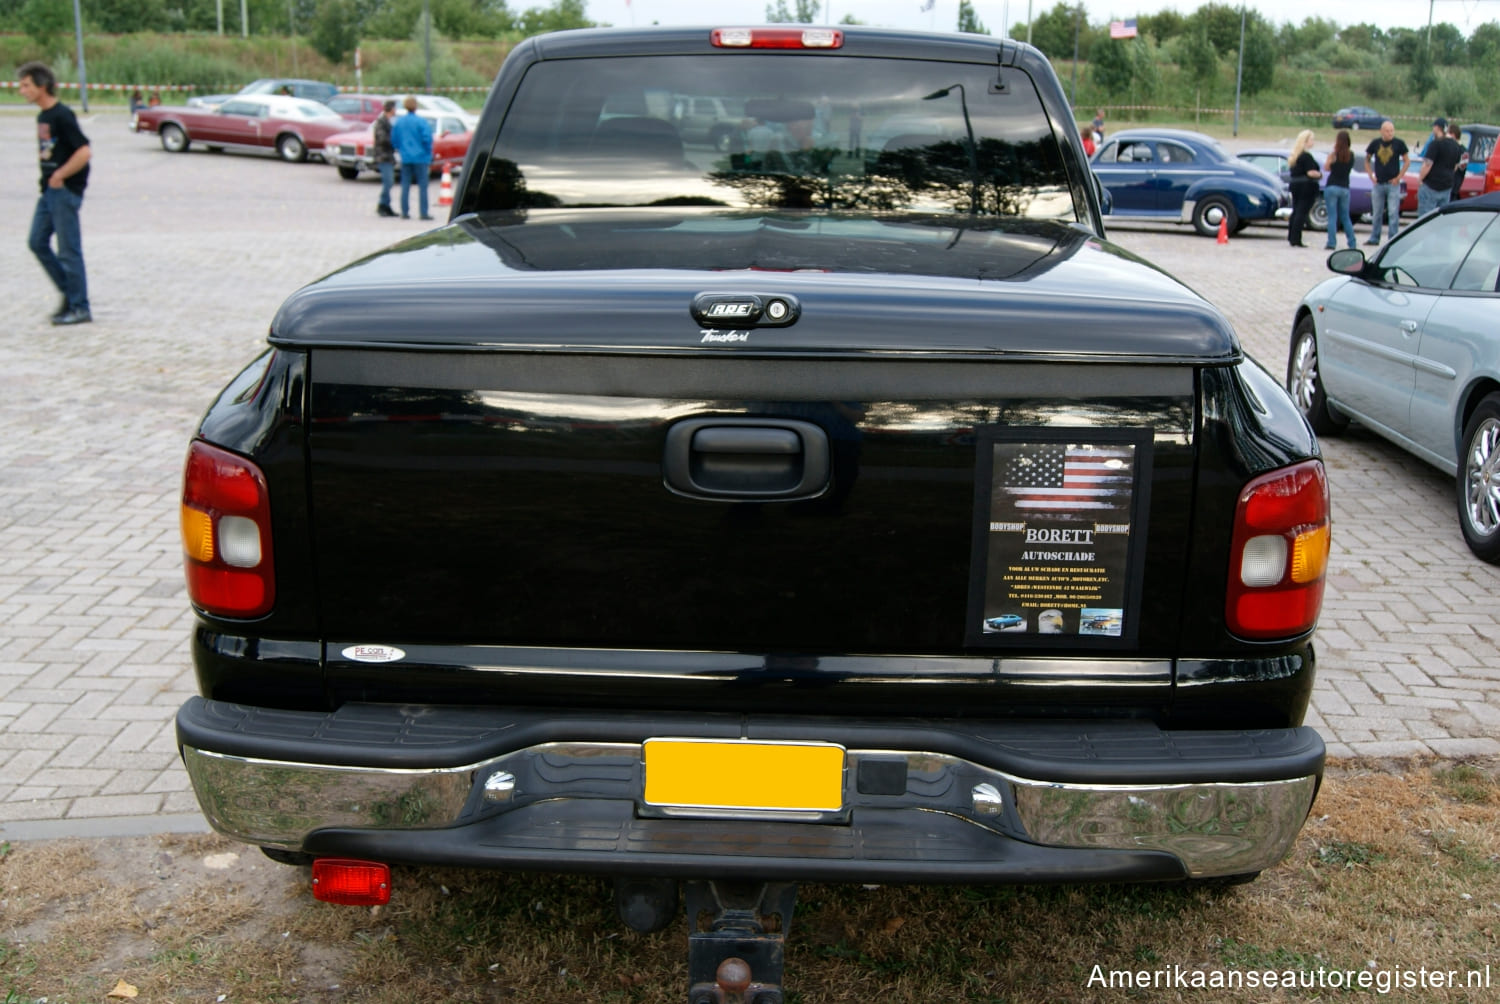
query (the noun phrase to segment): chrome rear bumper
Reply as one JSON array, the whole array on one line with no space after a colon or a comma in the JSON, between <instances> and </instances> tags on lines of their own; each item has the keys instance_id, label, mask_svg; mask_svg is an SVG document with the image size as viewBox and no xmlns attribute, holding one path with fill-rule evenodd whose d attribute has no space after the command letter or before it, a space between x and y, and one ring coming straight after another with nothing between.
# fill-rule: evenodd
<instances>
[{"instance_id":1,"label":"chrome rear bumper","mask_svg":"<svg viewBox=\"0 0 1500 1004\"><path fill-rule=\"evenodd\" d=\"M1229 876L1257 872L1285 857L1310 809L1321 774L1322 746L1310 729L1217 735L1226 765L1236 740L1293 739L1287 757L1264 756L1264 779L1151 781L1138 754L1122 783L1028 775L958 754L844 743L844 809L823 814L762 810L662 810L645 804L642 743L635 741L546 741L455 765L418 768L381 764L317 763L212 750L184 741L181 753L203 810L215 829L249 843L292 850L505 867L668 874L695 868L716 875L743 864L745 875L838 880L1028 881ZM1037 770L1058 753L1061 735L1035 742ZM660 735L683 735L681 722L642 725ZM1109 745L1109 722L1091 727L1089 742ZM1159 765L1163 778L1182 773L1182 762L1168 757ZM1189 748L1194 733L1155 733ZM1091 771L1102 777L1111 773L1106 756ZM1227 776L1246 772L1242 761Z\"/></svg>"}]
</instances>

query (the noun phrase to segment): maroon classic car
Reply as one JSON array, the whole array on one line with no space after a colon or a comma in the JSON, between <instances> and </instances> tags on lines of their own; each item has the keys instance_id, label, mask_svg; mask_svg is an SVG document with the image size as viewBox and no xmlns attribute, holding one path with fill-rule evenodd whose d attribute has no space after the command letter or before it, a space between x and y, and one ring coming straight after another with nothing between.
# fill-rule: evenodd
<instances>
[{"instance_id":1,"label":"maroon classic car","mask_svg":"<svg viewBox=\"0 0 1500 1004\"><path fill-rule=\"evenodd\" d=\"M428 119L434 130L432 173L437 174L446 168L456 172L462 164L467 153L476 119L466 113L451 114L421 109L417 113ZM327 137L323 157L324 161L336 166L341 177L347 180L355 180L361 171L376 170L370 159L373 140L373 126L363 126Z\"/></svg>"},{"instance_id":2,"label":"maroon classic car","mask_svg":"<svg viewBox=\"0 0 1500 1004\"><path fill-rule=\"evenodd\" d=\"M186 152L194 141L213 151L227 147L274 149L283 160L296 163L306 160L310 154L321 156L326 137L356 126L325 105L311 100L275 95L235 96L216 109L172 106L159 106L140 109L133 118L132 127L136 132L157 132L164 149L169 152Z\"/></svg>"}]
</instances>

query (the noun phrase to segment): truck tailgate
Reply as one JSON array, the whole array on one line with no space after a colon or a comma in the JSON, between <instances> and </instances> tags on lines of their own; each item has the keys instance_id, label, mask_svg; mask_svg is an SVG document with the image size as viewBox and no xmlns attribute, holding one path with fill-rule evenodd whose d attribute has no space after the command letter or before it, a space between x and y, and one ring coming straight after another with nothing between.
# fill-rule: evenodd
<instances>
[{"instance_id":1,"label":"truck tailgate","mask_svg":"<svg viewBox=\"0 0 1500 1004\"><path fill-rule=\"evenodd\" d=\"M727 354L662 356L561 353L430 352L321 348L312 352L310 470L324 636L333 639L449 644L945 655L989 650L1171 652L1175 619L1151 616L1146 595L1168 607L1180 599L1187 557L1176 543L1189 523L1195 376L1192 367L921 360L916 358L779 359ZM1044 502L1046 479L1026 474L1101 442L1118 458L1106 486ZM795 473L808 428L826 447L826 477L798 496ZM686 485L672 483L678 460L693 470ZM726 428L728 447L702 436ZM1091 537L1108 524L1117 538ZM778 456L778 435L794 456ZM747 454L732 444L751 435Z\"/></svg>"}]
</instances>

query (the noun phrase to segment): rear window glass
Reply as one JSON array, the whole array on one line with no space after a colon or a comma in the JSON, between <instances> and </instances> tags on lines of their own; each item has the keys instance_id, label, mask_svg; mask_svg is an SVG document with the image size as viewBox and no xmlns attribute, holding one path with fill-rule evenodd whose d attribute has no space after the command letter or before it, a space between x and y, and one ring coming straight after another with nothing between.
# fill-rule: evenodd
<instances>
[{"instance_id":1,"label":"rear window glass","mask_svg":"<svg viewBox=\"0 0 1500 1004\"><path fill-rule=\"evenodd\" d=\"M1056 139L1029 78L1017 71L962 63L844 57L737 54L579 59L538 63L529 70L502 128L479 188L480 210L586 206L694 206L970 214L1075 220L1080 218Z\"/></svg>"}]
</instances>

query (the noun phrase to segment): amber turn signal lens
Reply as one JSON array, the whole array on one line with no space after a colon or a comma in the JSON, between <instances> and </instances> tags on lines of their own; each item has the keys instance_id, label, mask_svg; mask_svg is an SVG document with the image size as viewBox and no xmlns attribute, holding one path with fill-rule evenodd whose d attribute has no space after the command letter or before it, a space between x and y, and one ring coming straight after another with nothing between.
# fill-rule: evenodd
<instances>
[{"instance_id":1,"label":"amber turn signal lens","mask_svg":"<svg viewBox=\"0 0 1500 1004\"><path fill-rule=\"evenodd\" d=\"M214 553L212 519L207 513L183 504L180 519L184 551L188 558L200 562L207 563L213 561Z\"/></svg>"}]
</instances>

